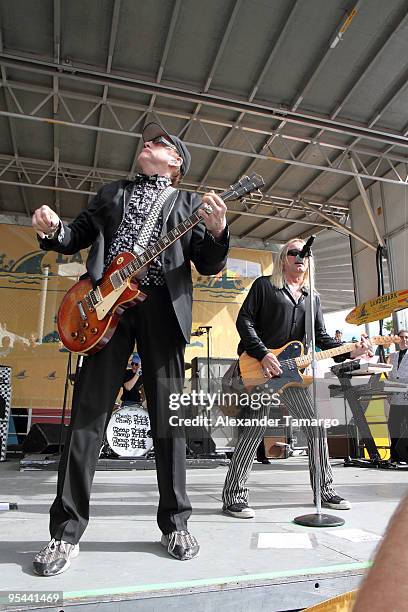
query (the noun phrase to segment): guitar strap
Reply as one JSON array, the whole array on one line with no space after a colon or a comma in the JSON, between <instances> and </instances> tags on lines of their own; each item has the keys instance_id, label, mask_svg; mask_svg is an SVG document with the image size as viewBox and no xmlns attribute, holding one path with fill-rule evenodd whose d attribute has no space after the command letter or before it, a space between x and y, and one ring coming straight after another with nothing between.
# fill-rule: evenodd
<instances>
[{"instance_id":1,"label":"guitar strap","mask_svg":"<svg viewBox=\"0 0 408 612\"><path fill-rule=\"evenodd\" d=\"M173 195L178 190L169 185L161 192L152 206L145 220L137 238L135 246L144 249L148 247L153 231L156 225L163 207L167 199Z\"/></svg>"}]
</instances>

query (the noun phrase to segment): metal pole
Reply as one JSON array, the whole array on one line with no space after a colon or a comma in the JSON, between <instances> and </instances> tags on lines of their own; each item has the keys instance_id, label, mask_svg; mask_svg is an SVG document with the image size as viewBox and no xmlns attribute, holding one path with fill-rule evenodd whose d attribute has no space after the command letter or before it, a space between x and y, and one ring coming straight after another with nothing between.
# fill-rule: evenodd
<instances>
[{"instance_id":1,"label":"metal pole","mask_svg":"<svg viewBox=\"0 0 408 612\"><path fill-rule=\"evenodd\" d=\"M45 310L46 304L47 292L49 273L49 266L45 266L44 268L42 281L41 286L41 296L39 314L37 331L38 341L41 345L44 331Z\"/></svg>"},{"instance_id":2,"label":"metal pole","mask_svg":"<svg viewBox=\"0 0 408 612\"><path fill-rule=\"evenodd\" d=\"M318 421L317 395L316 378L317 367L315 339L315 320L314 297L314 275L310 270L310 256L309 259L309 278L310 300L311 326L311 333L312 373L312 400L314 412L314 418ZM321 480L320 457L320 439L320 430L317 426L316 431L316 441L314 447L315 473L315 499L316 511L318 515L321 515Z\"/></svg>"},{"instance_id":3,"label":"metal pole","mask_svg":"<svg viewBox=\"0 0 408 612\"><path fill-rule=\"evenodd\" d=\"M295 517L294 522L305 526L316 527L329 527L342 526L345 521L341 518L326 514L322 514L321 509L321 479L320 456L320 438L321 428L316 425L316 436L314 448L315 474L315 492L314 490L315 499L316 513L312 514ZM310 296L309 305L311 322L310 327L311 340L312 390L313 415L317 423L319 418L317 402L316 371L317 372L316 348L315 343L315 320L314 297L314 274L311 268L311 259L312 253L309 246L309 253L305 255L309 258L309 290Z\"/></svg>"}]
</instances>

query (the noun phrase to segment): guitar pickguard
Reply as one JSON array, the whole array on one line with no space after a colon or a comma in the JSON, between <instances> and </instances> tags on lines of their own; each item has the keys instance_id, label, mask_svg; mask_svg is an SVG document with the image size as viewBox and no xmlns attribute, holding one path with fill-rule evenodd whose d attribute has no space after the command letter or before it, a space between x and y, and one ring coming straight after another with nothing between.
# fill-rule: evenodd
<instances>
[{"instance_id":1,"label":"guitar pickguard","mask_svg":"<svg viewBox=\"0 0 408 612\"><path fill-rule=\"evenodd\" d=\"M116 303L120 296L128 287L127 282L116 289L111 291L99 304L95 305L95 309L98 320L102 320L108 313Z\"/></svg>"},{"instance_id":2,"label":"guitar pickguard","mask_svg":"<svg viewBox=\"0 0 408 612\"><path fill-rule=\"evenodd\" d=\"M289 344L277 357L281 365L283 371L281 375L267 380L264 384L259 385L259 389L271 393L282 393L285 387L290 386L303 386L305 383L301 374L295 364L293 367L281 363L287 360L294 359L301 355L301 350L302 344L295 342Z\"/></svg>"}]
</instances>

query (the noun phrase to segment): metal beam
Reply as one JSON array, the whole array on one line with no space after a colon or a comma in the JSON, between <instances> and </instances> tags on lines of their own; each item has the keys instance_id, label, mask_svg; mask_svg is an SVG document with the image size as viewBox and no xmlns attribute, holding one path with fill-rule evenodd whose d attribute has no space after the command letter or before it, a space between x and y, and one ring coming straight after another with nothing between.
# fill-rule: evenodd
<instances>
[{"instance_id":1,"label":"metal beam","mask_svg":"<svg viewBox=\"0 0 408 612\"><path fill-rule=\"evenodd\" d=\"M16 160L15 156L0 154L0 177L8 178L21 168L29 178L28 183L42 184L47 177L55 176L55 168L52 161L20 156ZM77 192L85 182L89 182L93 168L68 161L59 164L61 181L65 181L70 191ZM304 212L304 208L301 202L296 201L291 197L279 195L273 195L263 199L259 206L271 208ZM325 203L309 200L309 204L317 210L322 210L341 219L348 213L348 203L341 205L337 203ZM127 172L114 169L98 168L97 178L101 184L122 178L127 179ZM182 187L191 191L200 191L199 183L191 181L183 181ZM212 185L208 187L216 191L222 188L218 185ZM247 198L244 203L249 204L251 200ZM74 180L78 180L77 184L73 186ZM94 193L92 190L86 193ZM68 174L70 178L68 183Z\"/></svg>"},{"instance_id":2,"label":"metal beam","mask_svg":"<svg viewBox=\"0 0 408 612\"><path fill-rule=\"evenodd\" d=\"M156 76L156 83L160 83L164 72L169 52L172 42L181 6L181 0L175 0L169 26L167 31L167 35L159 66ZM144 127L151 119L149 115L153 110L157 96L155 92L151 97L147 108L143 109L143 114L132 127L132 130L144 120ZM135 173L138 159L142 144L142 140L139 138L135 148L132 162L129 170L128 177L132 178Z\"/></svg>"},{"instance_id":3,"label":"metal beam","mask_svg":"<svg viewBox=\"0 0 408 612\"><path fill-rule=\"evenodd\" d=\"M369 123L370 128L376 123L391 105L404 91L408 86L408 78L405 77L403 83L398 85L396 89L382 108L378 110L372 118ZM315 182L321 178L322 174L318 174L302 191L303 195ZM353 147L359 142L361 138L357 137L350 143L349 148L350 151L353 151ZM347 185L352 181L348 181L348 182L338 189L336 191L331 197L340 192ZM339 155L332 163L334 164L338 163L341 159L342 155ZM402 137L406 137L407 133L405 131ZM379 176L377 180L382 180ZM391 167L388 171L393 169ZM387 149L387 153L388 151L391 149ZM406 181L400 181L403 183Z\"/></svg>"},{"instance_id":4,"label":"metal beam","mask_svg":"<svg viewBox=\"0 0 408 612\"><path fill-rule=\"evenodd\" d=\"M257 103L247 102L224 96L199 93L179 88L144 81L116 74L109 74L77 65L73 66L63 65L57 66L41 58L25 57L4 53L0 54L0 65L35 73L51 75L63 72L64 79L109 86L124 90L139 91L151 94L156 93L165 98L171 98L191 102L202 103L211 107L228 109L239 112L246 112L252 115L275 119L284 119L288 122L314 128L320 128L335 133L339 133L396 146L408 147L408 139L396 134L342 121L336 121L299 111L294 112L289 109L274 105L264 105Z\"/></svg>"},{"instance_id":5,"label":"metal beam","mask_svg":"<svg viewBox=\"0 0 408 612\"><path fill-rule=\"evenodd\" d=\"M17 166L17 161L19 157L17 142L14 123L13 119L10 116L8 122L9 127L10 135L14 156ZM19 186L19 190L23 203L25 209L28 216L31 217L31 214L26 194L24 188ZM6 88L4 91L4 95L6 107L8 111L10 111L11 105L8 96L10 91ZM1 66L0 70L3 82L4 80L7 84L7 73L5 67ZM3 36L2 27L0 23L0 52L4 51L3 50ZM21 173L18 169L18 175L20 179Z\"/></svg>"},{"instance_id":6,"label":"metal beam","mask_svg":"<svg viewBox=\"0 0 408 612\"><path fill-rule=\"evenodd\" d=\"M329 44L323 55L312 70L292 102L290 109L294 113L298 108L317 77L330 57L330 56L335 46ZM345 31L347 23L347 29L350 24L352 19L357 13L362 0L358 0L356 5L346 18L341 20L340 24L336 26L334 33L331 37L331 41L339 37L339 32ZM284 118L279 124L271 138L265 141L261 149L263 152L267 147L273 155L272 146L273 142L279 137L287 122ZM244 175L251 172L255 164L255 160L252 160L244 171ZM293 155L291 155L292 161L301 161ZM268 186L265 191L268 193L270 188ZM328 165L330 165L330 160L328 160Z\"/></svg>"},{"instance_id":7,"label":"metal beam","mask_svg":"<svg viewBox=\"0 0 408 612\"><path fill-rule=\"evenodd\" d=\"M403 15L399 14L396 22L390 21L386 27L383 35L378 47L368 62L361 71L359 75L351 87L338 104L330 115L330 118L334 120L339 114L362 81L379 57L393 41L397 33L407 25L408 21L408 9L404 9ZM291 169L287 168L268 186L269 190L276 186L277 182L285 176ZM301 161L308 150L308 145L301 150L297 157ZM313 136L319 139L323 131L319 131ZM303 189L302 195L306 192Z\"/></svg>"},{"instance_id":8,"label":"metal beam","mask_svg":"<svg viewBox=\"0 0 408 612\"><path fill-rule=\"evenodd\" d=\"M281 158L238 150L223 148L212 145L200 144L186 141L186 145L192 148L219 151L227 154L264 160L304 167L311 169L321 170L323 172L330 172L355 177L354 173L349 170L337 168L329 168L316 164L311 164L288 159ZM51 118L38 117L5 111L0 111L0 116L4 116L54 125L55 124L97 132L99 131L110 134L117 134L137 139L141 137L141 133L102 127L60 120L55 120ZM360 177L372 180L385 182L395 184L400 184L405 182L400 178L397 180L390 178L359 173Z\"/></svg>"},{"instance_id":9,"label":"metal beam","mask_svg":"<svg viewBox=\"0 0 408 612\"><path fill-rule=\"evenodd\" d=\"M114 51L116 43L120 10L121 6L121 0L115 0L112 14L108 49L106 65L106 72L108 75L111 71ZM98 127L102 127L106 110L108 94L109 90L108 85L105 85L103 89L102 100L99 111ZM98 165L102 132L97 130L94 150L93 165L93 176ZM90 188L93 190L93 181L91 180Z\"/></svg>"},{"instance_id":10,"label":"metal beam","mask_svg":"<svg viewBox=\"0 0 408 612\"><path fill-rule=\"evenodd\" d=\"M384 242L380 233L374 217L372 209L360 177L358 175L358 171L355 163L353 157L349 154L349 162L352 169L355 173L355 179L357 183L360 193L364 205L371 224L373 228L380 246L384 248Z\"/></svg>"},{"instance_id":11,"label":"metal beam","mask_svg":"<svg viewBox=\"0 0 408 612\"><path fill-rule=\"evenodd\" d=\"M336 197L338 193L339 193L353 182L353 180L349 180L351 181L348 181L335 191L330 198L332 197ZM384 154L388 154L393 148L394 147L390 146L384 152ZM408 136L408 128L407 125L403 132L404 136ZM368 168L378 162L375 160L369 163ZM384 173L386 174L390 172L389 168L386 169L388 170Z\"/></svg>"},{"instance_id":12,"label":"metal beam","mask_svg":"<svg viewBox=\"0 0 408 612\"><path fill-rule=\"evenodd\" d=\"M244 132L246 141L253 135L261 135L270 139L274 136L282 141L305 143L320 149L324 148L335 151L348 152L349 146L323 139L310 136L291 134L277 134L272 130L256 128L252 126L241 123L239 127L240 131ZM73 110L68 107L67 99L77 100L93 104L93 108L86 118L80 120L81 126L90 120L92 115L101 106L101 98L64 89L60 90L59 96L71 119L75 122ZM0 82L0 86L7 87L9 91L19 90L42 94L45 98L28 114L34 117L53 94L53 90L42 86L37 86L27 83L21 83L9 80ZM381 160L407 163L408 158L400 155L389 155L370 148L353 146L353 152L370 157L377 157ZM234 122L206 117L196 117L195 122L202 125L203 134L209 134L204 126L209 125L231 129L237 126ZM114 108L135 111L146 114L146 107L138 104L122 102L113 98L108 98L105 103L113 110ZM190 121L194 114L179 112L157 108L154 113L159 116ZM140 118L129 131L133 132L136 126L141 120ZM118 129L119 133L124 130Z\"/></svg>"},{"instance_id":13,"label":"metal beam","mask_svg":"<svg viewBox=\"0 0 408 612\"><path fill-rule=\"evenodd\" d=\"M224 34L223 36L215 57L208 73L203 89L204 94L208 92L212 81L220 60L222 56L231 33L232 28L240 8L243 0L235 0L235 4L230 16L227 24L224 30ZM201 109L202 105L200 101L196 106L190 119L181 131L179 135L186 139L188 138L188 133L190 129L195 122Z\"/></svg>"},{"instance_id":14,"label":"metal beam","mask_svg":"<svg viewBox=\"0 0 408 612\"><path fill-rule=\"evenodd\" d=\"M284 19L285 23L278 28L279 34L276 40L272 41L272 46L267 59L263 65L257 80L248 97L248 101L252 102L255 97L262 82L285 36L287 31L290 26L296 10L299 0L294 0L294 1ZM244 111L239 114L237 119L231 127L233 127L228 134L222 139L221 146L225 146L236 129L240 128L241 125L246 113ZM200 188L204 185L208 178L209 174L214 166L220 154L221 153L216 153L206 171L200 181Z\"/></svg>"},{"instance_id":15,"label":"metal beam","mask_svg":"<svg viewBox=\"0 0 408 612\"><path fill-rule=\"evenodd\" d=\"M314 211L324 219L336 227L343 230L347 234L353 237L357 240L361 242L376 252L376 246L346 226L340 223L334 218L320 211ZM303 198L302 203L308 208L313 209Z\"/></svg>"},{"instance_id":16,"label":"metal beam","mask_svg":"<svg viewBox=\"0 0 408 612\"><path fill-rule=\"evenodd\" d=\"M291 105L291 111L295 111L297 110L323 68L329 59L335 47L335 46L329 44L323 55L312 70L309 76L305 80L304 84L299 89L301 90L296 95ZM338 37L343 28L344 30L347 23L347 30L352 20L355 17L363 0L358 0L355 6L348 14L346 18L342 18L341 22L336 27L334 32L331 36L329 40L334 40ZM279 125L276 131L277 134L284 128L287 122L286 122L285 118ZM268 144L269 147L275 138L275 135Z\"/></svg>"}]
</instances>

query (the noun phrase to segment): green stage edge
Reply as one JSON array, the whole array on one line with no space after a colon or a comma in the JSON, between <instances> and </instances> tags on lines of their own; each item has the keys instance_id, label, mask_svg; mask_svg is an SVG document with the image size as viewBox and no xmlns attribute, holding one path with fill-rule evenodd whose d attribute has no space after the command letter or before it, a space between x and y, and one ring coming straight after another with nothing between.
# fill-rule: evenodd
<instances>
[{"instance_id":1,"label":"green stage edge","mask_svg":"<svg viewBox=\"0 0 408 612\"><path fill-rule=\"evenodd\" d=\"M64 592L64 600L95 597L99 596L132 594L145 592L145 593L169 590L184 589L222 585L230 585L263 580L270 580L280 578L284 578L314 574L328 574L336 572L367 569L372 566L372 562L363 562L359 563L339 564L336 565L301 569L295 570L244 575L205 579L198 579L180 582L162 583L125 587L119 587L111 589L97 589L93 590Z\"/></svg>"}]
</instances>

